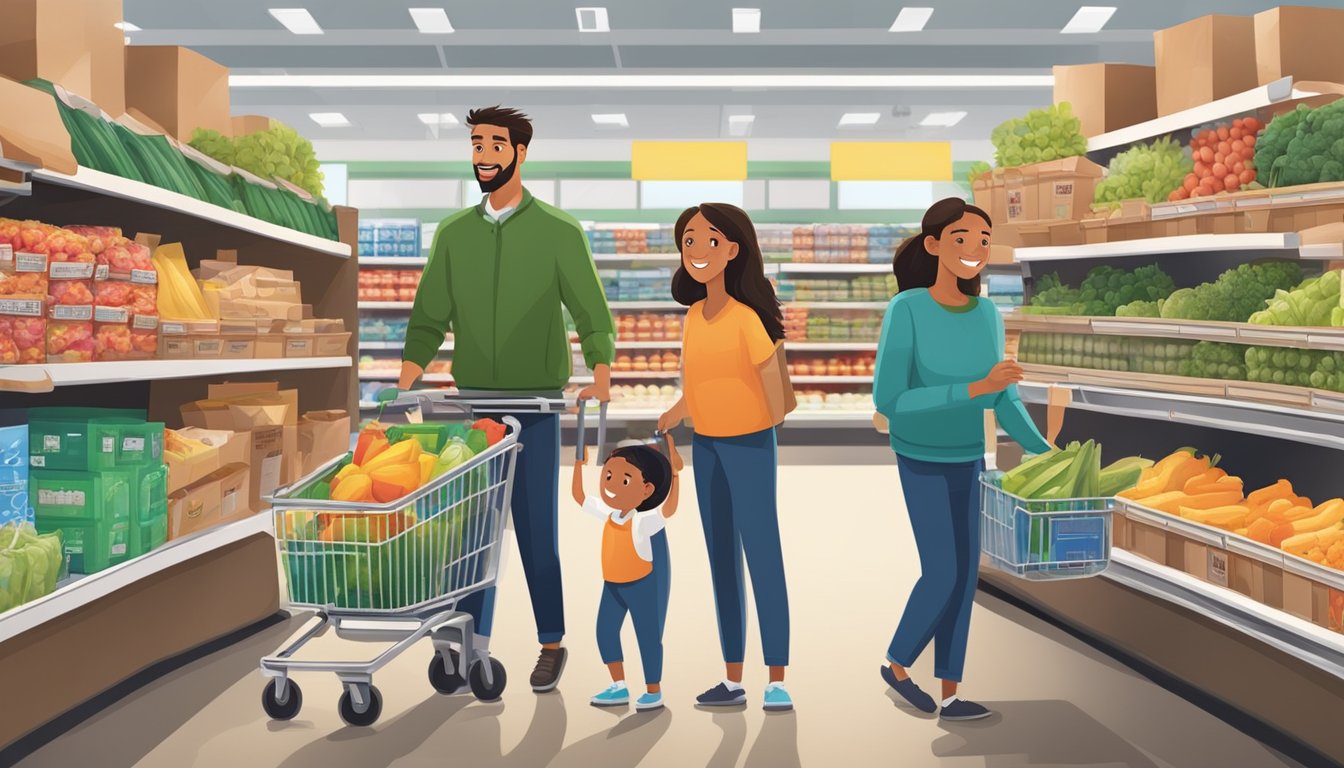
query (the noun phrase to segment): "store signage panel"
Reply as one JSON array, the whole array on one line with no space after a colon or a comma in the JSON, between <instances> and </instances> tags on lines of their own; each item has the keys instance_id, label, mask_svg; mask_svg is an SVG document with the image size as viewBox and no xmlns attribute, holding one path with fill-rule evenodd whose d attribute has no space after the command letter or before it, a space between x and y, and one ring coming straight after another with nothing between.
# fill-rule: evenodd
<instances>
[{"instance_id":1,"label":"store signage panel","mask_svg":"<svg viewBox=\"0 0 1344 768\"><path fill-rule=\"evenodd\" d=\"M951 143L947 142L832 142L831 147L831 180L836 181L949 181L953 180Z\"/></svg>"},{"instance_id":2,"label":"store signage panel","mask_svg":"<svg viewBox=\"0 0 1344 768\"><path fill-rule=\"evenodd\" d=\"M632 146L631 165L632 179L640 181L741 181L747 178L747 142L695 142L633 141Z\"/></svg>"}]
</instances>

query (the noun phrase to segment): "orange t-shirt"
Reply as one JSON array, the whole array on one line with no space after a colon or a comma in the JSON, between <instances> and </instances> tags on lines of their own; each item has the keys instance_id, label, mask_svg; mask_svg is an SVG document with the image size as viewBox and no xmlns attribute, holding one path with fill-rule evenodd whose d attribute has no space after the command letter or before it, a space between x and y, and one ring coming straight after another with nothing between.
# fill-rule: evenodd
<instances>
[{"instance_id":1,"label":"orange t-shirt","mask_svg":"<svg viewBox=\"0 0 1344 768\"><path fill-rule=\"evenodd\" d=\"M649 575L653 569L653 564L641 558L638 553L634 541L633 520L627 520L625 525L617 523L609 517L604 526L602 549L602 568L604 581L620 584L635 582Z\"/></svg>"},{"instance_id":2,"label":"orange t-shirt","mask_svg":"<svg viewBox=\"0 0 1344 768\"><path fill-rule=\"evenodd\" d=\"M773 355L775 347L753 309L730 298L727 304L713 319L705 319L703 300L692 305L687 312L683 340L683 390L695 433L711 437L730 437L758 432L773 427L758 367Z\"/></svg>"}]
</instances>

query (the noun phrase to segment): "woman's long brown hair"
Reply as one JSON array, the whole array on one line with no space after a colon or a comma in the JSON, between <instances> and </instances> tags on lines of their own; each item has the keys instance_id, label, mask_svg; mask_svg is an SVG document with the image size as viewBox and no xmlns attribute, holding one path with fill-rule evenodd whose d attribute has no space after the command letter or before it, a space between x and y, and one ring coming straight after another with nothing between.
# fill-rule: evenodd
<instances>
[{"instance_id":1,"label":"woman's long brown hair","mask_svg":"<svg viewBox=\"0 0 1344 768\"><path fill-rule=\"evenodd\" d=\"M764 272L764 264L755 229L747 213L738 207L723 203L703 203L683 211L675 226L675 235L680 253L686 227L694 215L701 214L727 239L740 247L737 256L727 264L725 271L725 284L728 294L734 299L751 308L759 317L770 339L775 342L784 338L781 308L773 287ZM689 275L682 263L672 277L672 297L687 307L707 297L706 287Z\"/></svg>"},{"instance_id":2,"label":"woman's long brown hair","mask_svg":"<svg viewBox=\"0 0 1344 768\"><path fill-rule=\"evenodd\" d=\"M936 203L927 210L921 222L921 232L903 241L897 249L893 261L893 271L896 277L899 291L931 287L936 282L939 266L937 257L927 251L924 245L925 238L931 236L938 240L947 228L969 213L980 217L992 228L992 221L986 212L960 198L946 198ZM970 279L958 279L958 286L964 294L972 297L980 295L981 276Z\"/></svg>"}]
</instances>

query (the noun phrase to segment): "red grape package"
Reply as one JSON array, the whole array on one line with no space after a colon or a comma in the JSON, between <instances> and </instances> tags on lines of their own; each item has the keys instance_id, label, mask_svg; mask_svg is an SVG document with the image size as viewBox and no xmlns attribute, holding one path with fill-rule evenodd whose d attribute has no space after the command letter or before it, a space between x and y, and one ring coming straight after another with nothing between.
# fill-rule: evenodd
<instances>
[{"instance_id":1,"label":"red grape package","mask_svg":"<svg viewBox=\"0 0 1344 768\"><path fill-rule=\"evenodd\" d=\"M73 226L67 228L88 238L95 256L96 279L93 285L93 310L92 345L94 359L101 361L147 359L154 357L158 344L157 273L152 261L152 253L147 246L126 238L118 228L90 226Z\"/></svg>"}]
</instances>

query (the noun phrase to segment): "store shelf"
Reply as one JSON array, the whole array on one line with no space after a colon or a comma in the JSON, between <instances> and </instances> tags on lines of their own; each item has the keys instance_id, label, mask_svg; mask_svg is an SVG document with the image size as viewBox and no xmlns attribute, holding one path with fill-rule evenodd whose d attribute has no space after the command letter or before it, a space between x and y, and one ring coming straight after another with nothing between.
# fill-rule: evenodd
<instances>
[{"instance_id":1,"label":"store shelf","mask_svg":"<svg viewBox=\"0 0 1344 768\"><path fill-rule=\"evenodd\" d=\"M12 609L0 615L0 642L5 642L46 622L180 564L259 533L272 533L272 515L267 511L240 520L220 525L169 543L147 554L92 575L72 577L51 594Z\"/></svg>"},{"instance_id":2,"label":"store shelf","mask_svg":"<svg viewBox=\"0 0 1344 768\"><path fill-rule=\"evenodd\" d=\"M390 369L373 371L363 370L359 372L359 379L363 381L397 381L401 375L399 369ZM451 374L437 373L426 373L421 378L422 383L442 383L451 384L453 380Z\"/></svg>"},{"instance_id":3,"label":"store shelf","mask_svg":"<svg viewBox=\"0 0 1344 768\"><path fill-rule=\"evenodd\" d=\"M663 349L680 350L682 345L681 340L659 340L657 341L615 341L615 349L630 349L643 350ZM400 341L361 341L359 346L361 350L377 351L382 350L390 350L401 351L404 347L404 343ZM441 351L450 351L454 349L454 342L447 341L439 347ZM581 343L571 341L570 345L573 350L581 350ZM788 348L792 349L796 347L791 344Z\"/></svg>"},{"instance_id":4,"label":"store shelf","mask_svg":"<svg viewBox=\"0 0 1344 768\"><path fill-rule=\"evenodd\" d=\"M683 343L679 340L655 340L645 341L617 340L614 346L618 349L671 349L680 350ZM580 349L580 345L576 342L572 342L573 349Z\"/></svg>"},{"instance_id":5,"label":"store shelf","mask_svg":"<svg viewBox=\"0 0 1344 768\"><path fill-rule=\"evenodd\" d=\"M885 310L889 305L889 301L863 302L829 301L791 301L782 303L785 308L829 310Z\"/></svg>"},{"instance_id":6,"label":"store shelf","mask_svg":"<svg viewBox=\"0 0 1344 768\"><path fill-rule=\"evenodd\" d=\"M878 346L877 342L816 341L785 341L785 352L804 351L826 351L830 352L847 351L876 351Z\"/></svg>"},{"instance_id":7,"label":"store shelf","mask_svg":"<svg viewBox=\"0 0 1344 768\"><path fill-rule=\"evenodd\" d=\"M677 310L684 311L687 307L675 301L622 301L618 300L608 302L609 309L614 311L621 310Z\"/></svg>"},{"instance_id":8,"label":"store shelf","mask_svg":"<svg viewBox=\"0 0 1344 768\"><path fill-rule=\"evenodd\" d=\"M389 301L358 301L358 308L364 310L402 310L409 311L413 306L413 302Z\"/></svg>"},{"instance_id":9,"label":"store shelf","mask_svg":"<svg viewBox=\"0 0 1344 768\"><path fill-rule=\"evenodd\" d=\"M1344 351L1344 328L1267 326L1240 323L1132 318L1044 316L1015 313L1005 318L1005 329L1022 332L1125 336L1208 341L1317 350Z\"/></svg>"},{"instance_id":10,"label":"store shelf","mask_svg":"<svg viewBox=\"0 0 1344 768\"><path fill-rule=\"evenodd\" d=\"M424 267L427 263L428 257L360 257L360 268L401 268Z\"/></svg>"},{"instance_id":11,"label":"store shelf","mask_svg":"<svg viewBox=\"0 0 1344 768\"><path fill-rule=\"evenodd\" d=\"M314 252L341 258L350 258L352 250L348 244L330 240L276 225L232 210L148 184L83 167L79 167L73 176L43 169L31 170L30 177L37 182L70 188L136 202L153 207L178 212L243 232L302 247Z\"/></svg>"},{"instance_id":12,"label":"store shelf","mask_svg":"<svg viewBox=\"0 0 1344 768\"><path fill-rule=\"evenodd\" d=\"M791 376L790 381L794 384L868 384L873 383L873 377L865 375L861 376L855 375L848 376L810 375L803 376Z\"/></svg>"},{"instance_id":13,"label":"store shelf","mask_svg":"<svg viewBox=\"0 0 1344 768\"><path fill-rule=\"evenodd\" d=\"M772 266L780 273L811 274L887 274L892 272L892 266L888 263L780 263L774 265L767 265L767 273L771 270Z\"/></svg>"},{"instance_id":14,"label":"store shelf","mask_svg":"<svg viewBox=\"0 0 1344 768\"><path fill-rule=\"evenodd\" d=\"M1315 92L1294 88L1292 78L1286 77L1274 82L1193 108L1093 137L1087 143L1088 154L1123 148L1132 144L1191 129L1213 122L1225 120L1285 101L1311 98L1321 95Z\"/></svg>"},{"instance_id":15,"label":"store shelf","mask_svg":"<svg viewBox=\"0 0 1344 768\"><path fill-rule=\"evenodd\" d=\"M1110 566L1101 576L1141 592L1161 598L1258 640L1335 676L1344 678L1344 637L1287 613L1268 607L1232 590L1205 582L1187 573L1151 562L1123 549L1112 549Z\"/></svg>"},{"instance_id":16,"label":"store shelf","mask_svg":"<svg viewBox=\"0 0 1344 768\"><path fill-rule=\"evenodd\" d=\"M1073 383L1044 383L1037 381L1026 381L1018 385L1024 403L1046 405L1051 386L1069 391L1071 399L1069 407L1111 415L1177 423L1195 427L1221 429L1270 438L1287 440L1333 449L1344 450L1344 411L1330 411L1320 407L1296 407L1228 398Z\"/></svg>"},{"instance_id":17,"label":"store shelf","mask_svg":"<svg viewBox=\"0 0 1344 768\"><path fill-rule=\"evenodd\" d=\"M680 371L627 371L611 370L610 375L613 380L617 379L630 380L664 380L662 381L674 380L680 377Z\"/></svg>"},{"instance_id":18,"label":"store shelf","mask_svg":"<svg viewBox=\"0 0 1344 768\"><path fill-rule=\"evenodd\" d=\"M593 253L594 261L600 264L609 263L623 263L636 262L663 265L674 265L680 263L681 257L677 254L628 254L606 253Z\"/></svg>"},{"instance_id":19,"label":"store shelf","mask_svg":"<svg viewBox=\"0 0 1344 768\"><path fill-rule=\"evenodd\" d=\"M1331 246L1301 246L1297 233L1245 233L1243 234L1196 235L1150 238L1085 245L1018 248L1014 250L1014 260L1023 262L1099 259L1189 253L1252 251L1282 251L1281 256L1308 259L1337 259Z\"/></svg>"},{"instance_id":20,"label":"store shelf","mask_svg":"<svg viewBox=\"0 0 1344 768\"><path fill-rule=\"evenodd\" d=\"M0 378L4 378L7 371L17 374L27 374L38 369L45 370L55 386L73 386L232 375L244 373L350 367L353 361L350 357L247 359L209 360L211 359L71 363L6 367L0 367Z\"/></svg>"}]
</instances>

